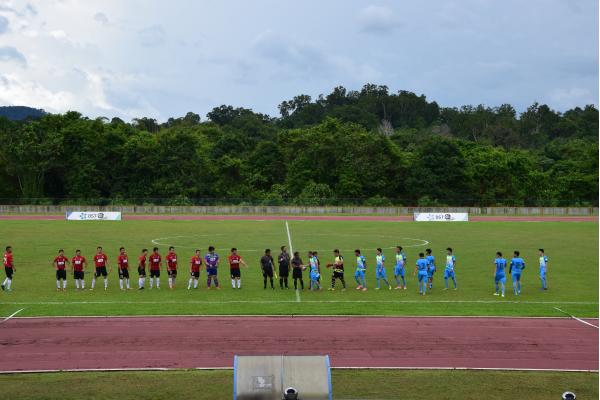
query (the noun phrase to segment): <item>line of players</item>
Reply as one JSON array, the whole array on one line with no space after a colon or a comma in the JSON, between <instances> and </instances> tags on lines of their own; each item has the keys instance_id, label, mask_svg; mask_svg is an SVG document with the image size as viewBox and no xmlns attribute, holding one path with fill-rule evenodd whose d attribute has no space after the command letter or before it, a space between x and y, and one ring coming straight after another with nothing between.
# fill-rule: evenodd
<instances>
[{"instance_id":1,"label":"line of players","mask_svg":"<svg viewBox=\"0 0 600 400\"><path fill-rule=\"evenodd\" d=\"M304 264L297 251L291 258L285 245L280 247L281 252L278 257L279 275L275 272L274 260L268 248L260 260L263 277L263 288L267 289L267 279L274 290L274 277L279 279L280 289L288 289L288 279L291 266L294 289L304 289L303 271L309 269L309 290L321 290L321 265L316 251L308 251L308 264ZM67 266L71 267L77 290L85 289L84 271L87 267L87 260L78 248L70 261L61 249L51 263L56 270L56 287L59 291L67 289ZM202 257L200 249L196 249L190 260L190 277L188 281L188 289L197 289L202 265L206 266L207 288L213 287L220 289L218 277L219 256L213 246L209 246L207 254ZM156 288L160 289L160 276L163 258L155 246L150 254L145 248L137 258L138 268L138 289L144 289L146 280L146 265L149 265L149 286L151 290L156 283ZM426 249L425 253L419 253L413 275L418 275L419 293L425 295L428 287L432 290L434 276L437 266L431 249ZM108 287L108 274L112 271L108 264L108 257L99 245L93 259L95 270L91 284L91 291L95 288L96 278L103 277L105 291ZM406 274L407 259L402 247L398 245L395 249L394 277L396 282L396 289L407 289ZM501 252L497 252L494 262L495 295L505 296L505 288L507 260L503 258ZM231 285L233 289L241 289L241 266L249 267L238 254L236 248L232 248L227 259L230 266ZM343 290L347 289L344 277L344 258L336 248L333 252L335 262L326 264L326 268L332 268L331 285L327 290L335 290L336 283L339 279ZM521 295L521 276L526 264L516 249L509 265L509 273L512 278L514 295ZM130 290L129 259L124 247L120 247L117 260L120 290ZM356 289L366 291L367 285L365 276L367 268L366 258L362 255L360 249L356 249L354 253L356 260L356 269L354 277L357 284ZM11 245L7 246L3 259L6 277L1 286L2 290L11 290L13 276L15 269ZM169 288L174 289L177 276L178 258L174 247L170 246L165 258L167 269ZM391 291L392 287L386 276L385 257L381 248L376 249L376 291L381 288L382 280ZM453 281L454 291L458 288L455 275L456 259L451 248L447 248L444 276L445 285L444 290L448 290L448 280ZM547 275L548 259L543 249L539 249L540 277L543 290L547 290Z\"/></svg>"}]
</instances>

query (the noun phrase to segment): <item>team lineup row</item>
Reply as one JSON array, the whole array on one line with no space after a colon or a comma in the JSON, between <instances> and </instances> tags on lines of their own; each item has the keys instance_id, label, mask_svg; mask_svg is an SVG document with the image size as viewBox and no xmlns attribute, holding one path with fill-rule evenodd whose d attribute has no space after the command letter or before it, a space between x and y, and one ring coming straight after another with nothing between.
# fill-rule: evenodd
<instances>
[{"instance_id":1,"label":"team lineup row","mask_svg":"<svg viewBox=\"0 0 600 400\"><path fill-rule=\"evenodd\" d=\"M274 289L274 277L279 279L280 289L289 289L288 280L291 269L294 289L304 289L303 272L309 268L309 290L321 290L321 265L317 251L307 251L309 263L305 265L297 251L291 257L285 246L281 246L278 258L278 274L269 248L260 259L264 290L269 280L271 289ZM78 248L70 260L65 255L64 250L60 249L51 264L56 270L56 287L58 291L67 289L67 266L71 269L77 290L85 289L84 273L89 263ZM190 260L190 276L187 289L197 289L202 265L205 265L207 288L220 289L218 270L220 259L213 246L208 246L208 252L202 257L200 249L196 249ZM516 249L509 264L499 251L494 260L495 271L494 275L495 295L505 296L506 269L508 265L513 283L513 293L518 296L521 292L521 276L526 264ZM148 264L149 288L160 288L160 277L163 260L158 247L154 247L152 253L148 254L148 249L142 249L141 254L137 257L138 289L144 290L146 282L146 265ZM432 290L434 277L437 268L436 261L431 249L426 249L425 253L419 253L419 257L416 261L413 275L417 275L420 295L425 295L428 288ZM103 277L105 291L108 287L108 275L111 271L108 262L108 257L99 245L93 259L95 269L92 279L90 291L94 289L97 278ZM402 246L396 246L395 251L394 276L396 284L395 289L407 289L406 278L407 259ZM233 289L241 289L241 266L249 267L238 253L236 248L232 248L227 258L230 268L231 285ZM336 248L333 252L333 262L325 265L332 269L330 290L335 290L337 279L341 283L343 291L347 288L344 276L344 258ZM120 247L117 259L120 290L131 290L129 270L130 266L129 257L124 247ZM354 277L357 284L356 290L367 291L367 284L365 276L367 268L366 258L362 255L359 248L353 251L357 261ZM385 257L381 248L376 248L376 290L380 290L382 281L390 291L392 287L387 277ZM15 269L12 247L7 245L3 260L6 276L1 286L2 290L12 290L12 282ZM174 290L177 276L178 257L173 246L170 246L165 257L169 288ZM455 275L456 259L451 248L446 248L444 275L445 286L443 290L448 290L448 280L452 281L454 290L458 289ZM548 259L543 249L539 249L540 275L543 290L547 290L547 278Z\"/></svg>"}]
</instances>

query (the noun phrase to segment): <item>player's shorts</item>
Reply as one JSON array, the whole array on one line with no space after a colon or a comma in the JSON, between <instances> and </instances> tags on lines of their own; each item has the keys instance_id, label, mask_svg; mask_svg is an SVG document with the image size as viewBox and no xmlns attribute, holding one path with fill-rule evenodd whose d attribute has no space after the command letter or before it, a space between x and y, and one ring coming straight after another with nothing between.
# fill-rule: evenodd
<instances>
[{"instance_id":1,"label":"player's shorts","mask_svg":"<svg viewBox=\"0 0 600 400\"><path fill-rule=\"evenodd\" d=\"M6 277L11 280L14 272L13 268L5 266L5 271Z\"/></svg>"},{"instance_id":2,"label":"player's shorts","mask_svg":"<svg viewBox=\"0 0 600 400\"><path fill-rule=\"evenodd\" d=\"M279 266L278 273L279 271L279 277L283 278L287 278L289 275L289 267L285 266Z\"/></svg>"},{"instance_id":3,"label":"player's shorts","mask_svg":"<svg viewBox=\"0 0 600 400\"><path fill-rule=\"evenodd\" d=\"M512 273L512 280L515 281L520 281L521 277L521 273L515 274L517 273Z\"/></svg>"},{"instance_id":4,"label":"player's shorts","mask_svg":"<svg viewBox=\"0 0 600 400\"><path fill-rule=\"evenodd\" d=\"M207 268L206 271L207 271L207 275L210 276L217 276L217 268Z\"/></svg>"},{"instance_id":5,"label":"player's shorts","mask_svg":"<svg viewBox=\"0 0 600 400\"><path fill-rule=\"evenodd\" d=\"M344 279L344 272L342 271L334 271L332 277L332 279Z\"/></svg>"},{"instance_id":6,"label":"player's shorts","mask_svg":"<svg viewBox=\"0 0 600 400\"><path fill-rule=\"evenodd\" d=\"M200 272L199 270L197 271L192 271L190 272L190 276L196 279L198 279L200 276Z\"/></svg>"},{"instance_id":7,"label":"player's shorts","mask_svg":"<svg viewBox=\"0 0 600 400\"><path fill-rule=\"evenodd\" d=\"M74 279L84 279L84 271L74 271Z\"/></svg>"},{"instance_id":8,"label":"player's shorts","mask_svg":"<svg viewBox=\"0 0 600 400\"><path fill-rule=\"evenodd\" d=\"M495 275L495 283L502 282L500 283L505 283L506 281L506 277L503 273L502 275Z\"/></svg>"},{"instance_id":9,"label":"player's shorts","mask_svg":"<svg viewBox=\"0 0 600 400\"><path fill-rule=\"evenodd\" d=\"M137 272L138 270L138 275L141 276L145 277L146 275L146 273L145 268L138 267Z\"/></svg>"},{"instance_id":10,"label":"player's shorts","mask_svg":"<svg viewBox=\"0 0 600 400\"><path fill-rule=\"evenodd\" d=\"M428 275L426 271L420 272L422 271L419 271L418 276L418 282L423 282L421 281L426 280L428 279Z\"/></svg>"},{"instance_id":11,"label":"player's shorts","mask_svg":"<svg viewBox=\"0 0 600 400\"><path fill-rule=\"evenodd\" d=\"M429 269L428 270L428 277L433 277L434 274L436 270L435 268L431 268Z\"/></svg>"},{"instance_id":12,"label":"player's shorts","mask_svg":"<svg viewBox=\"0 0 600 400\"><path fill-rule=\"evenodd\" d=\"M168 276L175 278L177 275L177 270L175 269L170 269L172 270L167 270Z\"/></svg>"},{"instance_id":13,"label":"player's shorts","mask_svg":"<svg viewBox=\"0 0 600 400\"><path fill-rule=\"evenodd\" d=\"M155 277L158 278L160 277L160 269L155 269L157 270L150 269L150 277L153 278Z\"/></svg>"},{"instance_id":14,"label":"player's shorts","mask_svg":"<svg viewBox=\"0 0 600 400\"><path fill-rule=\"evenodd\" d=\"M240 268L230 268L230 273L231 279L240 278L241 278L241 272Z\"/></svg>"},{"instance_id":15,"label":"player's shorts","mask_svg":"<svg viewBox=\"0 0 600 400\"><path fill-rule=\"evenodd\" d=\"M103 267L96 267L95 270L94 276L97 277L101 276L106 277L108 276L106 266L101 266Z\"/></svg>"},{"instance_id":16,"label":"player's shorts","mask_svg":"<svg viewBox=\"0 0 600 400\"><path fill-rule=\"evenodd\" d=\"M302 279L302 272L301 268L293 268L292 273L293 280L294 279Z\"/></svg>"},{"instance_id":17,"label":"player's shorts","mask_svg":"<svg viewBox=\"0 0 600 400\"><path fill-rule=\"evenodd\" d=\"M355 273L355 278L364 279L365 275L365 270L359 269L357 269Z\"/></svg>"},{"instance_id":18,"label":"player's shorts","mask_svg":"<svg viewBox=\"0 0 600 400\"><path fill-rule=\"evenodd\" d=\"M380 271L377 267L376 270L376 278L379 279L387 279L387 276L385 268L382 268Z\"/></svg>"},{"instance_id":19,"label":"player's shorts","mask_svg":"<svg viewBox=\"0 0 600 400\"><path fill-rule=\"evenodd\" d=\"M274 276L274 272L272 268L263 268L263 277L267 277L272 278Z\"/></svg>"},{"instance_id":20,"label":"player's shorts","mask_svg":"<svg viewBox=\"0 0 600 400\"><path fill-rule=\"evenodd\" d=\"M119 269L119 279L129 279L129 270L127 269Z\"/></svg>"},{"instance_id":21,"label":"player's shorts","mask_svg":"<svg viewBox=\"0 0 600 400\"><path fill-rule=\"evenodd\" d=\"M396 266L394 270L394 272L395 276L399 276L404 277L405 273L405 267L400 267Z\"/></svg>"},{"instance_id":22,"label":"player's shorts","mask_svg":"<svg viewBox=\"0 0 600 400\"><path fill-rule=\"evenodd\" d=\"M314 281L318 281L320 278L320 274L316 272L311 272L310 275L310 279Z\"/></svg>"},{"instance_id":23,"label":"player's shorts","mask_svg":"<svg viewBox=\"0 0 600 400\"><path fill-rule=\"evenodd\" d=\"M66 270L64 269L59 269L61 270L56 270L56 279L59 280L61 279L66 280L67 278Z\"/></svg>"},{"instance_id":24,"label":"player's shorts","mask_svg":"<svg viewBox=\"0 0 600 400\"><path fill-rule=\"evenodd\" d=\"M444 272L444 277L445 279L450 278L454 278L455 276L455 272L452 270L447 270L447 268Z\"/></svg>"}]
</instances>

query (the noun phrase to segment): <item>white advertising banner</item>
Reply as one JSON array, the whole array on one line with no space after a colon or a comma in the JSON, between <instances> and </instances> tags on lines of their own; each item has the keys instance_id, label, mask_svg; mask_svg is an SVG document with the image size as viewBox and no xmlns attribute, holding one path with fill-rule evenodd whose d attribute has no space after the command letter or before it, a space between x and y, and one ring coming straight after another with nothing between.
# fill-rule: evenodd
<instances>
[{"instance_id":1,"label":"white advertising banner","mask_svg":"<svg viewBox=\"0 0 600 400\"><path fill-rule=\"evenodd\" d=\"M419 222L468 222L468 213L424 213L414 212L414 221Z\"/></svg>"},{"instance_id":2,"label":"white advertising banner","mask_svg":"<svg viewBox=\"0 0 600 400\"><path fill-rule=\"evenodd\" d=\"M84 221L89 220L100 221L98 220L107 221L121 221L121 212L114 212L92 211L93 212L85 211L73 211L66 213L66 220Z\"/></svg>"}]
</instances>

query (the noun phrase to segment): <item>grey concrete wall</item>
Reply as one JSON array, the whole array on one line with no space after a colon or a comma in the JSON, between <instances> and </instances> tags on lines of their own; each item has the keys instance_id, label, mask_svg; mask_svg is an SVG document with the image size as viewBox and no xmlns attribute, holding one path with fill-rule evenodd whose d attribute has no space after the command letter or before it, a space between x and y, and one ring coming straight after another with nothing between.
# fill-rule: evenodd
<instances>
[{"instance_id":1,"label":"grey concrete wall","mask_svg":"<svg viewBox=\"0 0 600 400\"><path fill-rule=\"evenodd\" d=\"M0 205L0 213L29 214L60 214L70 211L120 211L124 214L256 214L287 214L291 215L350 214L377 215L411 215L415 212L466 212L472 215L515 215L532 216L541 215L564 216L598 216L598 207L445 207L371 207L337 206L310 207L294 206L100 206L86 206L34 205Z\"/></svg>"}]
</instances>

